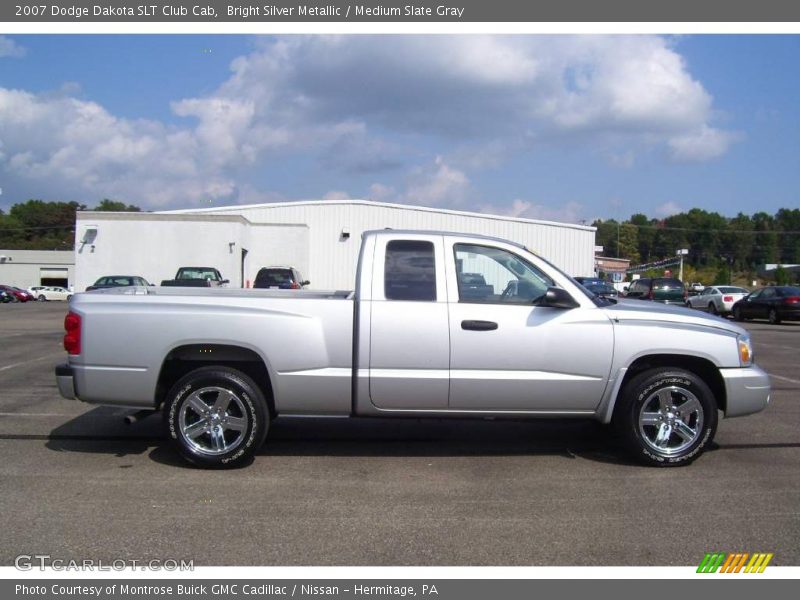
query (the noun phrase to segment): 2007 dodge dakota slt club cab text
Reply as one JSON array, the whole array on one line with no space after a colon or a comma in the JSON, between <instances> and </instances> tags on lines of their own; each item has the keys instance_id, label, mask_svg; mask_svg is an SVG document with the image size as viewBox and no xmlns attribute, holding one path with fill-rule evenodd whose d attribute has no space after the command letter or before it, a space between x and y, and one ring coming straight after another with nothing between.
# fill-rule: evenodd
<instances>
[{"instance_id":1,"label":"2007 dodge dakota slt club cab text","mask_svg":"<svg viewBox=\"0 0 800 600\"><path fill-rule=\"evenodd\" d=\"M634 300L617 302L597 297L544 259L520 245L499 239L441 232L380 230L364 233L354 291L327 292L134 287L75 294L65 321L68 363L55 369L61 395L85 402L163 411L169 434L183 457L204 467L228 467L246 463L265 440L271 419L278 415L306 415L434 417L589 417L616 426L628 447L646 464L666 466L690 463L709 445L716 431L719 411L729 418L761 411L769 402L770 386L767 374L755 365L748 332L729 321L687 309Z\"/></svg>"}]
</instances>

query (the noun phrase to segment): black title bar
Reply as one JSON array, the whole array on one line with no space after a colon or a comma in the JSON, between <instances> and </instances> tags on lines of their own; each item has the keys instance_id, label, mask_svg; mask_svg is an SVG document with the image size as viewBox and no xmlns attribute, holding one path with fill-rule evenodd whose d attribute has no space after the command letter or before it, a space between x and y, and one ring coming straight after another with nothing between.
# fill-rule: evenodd
<instances>
[{"instance_id":1,"label":"black title bar","mask_svg":"<svg viewBox=\"0 0 800 600\"><path fill-rule=\"evenodd\" d=\"M351 0L169 0L4 0L0 5L0 22L261 22L800 22L800 3L783 0L761 0L757 2L740 0L557 0L381 0L360 2Z\"/></svg>"}]
</instances>

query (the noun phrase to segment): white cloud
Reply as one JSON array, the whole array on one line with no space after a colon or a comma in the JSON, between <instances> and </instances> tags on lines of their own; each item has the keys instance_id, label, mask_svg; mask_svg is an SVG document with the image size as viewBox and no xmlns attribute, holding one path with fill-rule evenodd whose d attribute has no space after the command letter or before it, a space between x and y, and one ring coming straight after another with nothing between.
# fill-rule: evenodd
<instances>
[{"instance_id":1,"label":"white cloud","mask_svg":"<svg viewBox=\"0 0 800 600\"><path fill-rule=\"evenodd\" d=\"M374 200L380 201L449 208L465 208L465 203L475 199L475 193L470 181L464 172L450 165L438 155L432 163L412 168L405 178L405 190L399 191L392 187L379 183L373 183L369 190L369 197Z\"/></svg>"},{"instance_id":2,"label":"white cloud","mask_svg":"<svg viewBox=\"0 0 800 600\"><path fill-rule=\"evenodd\" d=\"M6 57L19 58L25 56L26 52L25 48L17 44L13 39L0 35L0 58Z\"/></svg>"},{"instance_id":3,"label":"white cloud","mask_svg":"<svg viewBox=\"0 0 800 600\"><path fill-rule=\"evenodd\" d=\"M669 201L655 208L656 216L664 218L673 215L680 213L683 211L682 207L673 201Z\"/></svg>"},{"instance_id":4,"label":"white cloud","mask_svg":"<svg viewBox=\"0 0 800 600\"><path fill-rule=\"evenodd\" d=\"M352 196L346 192L342 191L333 190L324 194L322 198L324 200L346 200L352 198Z\"/></svg>"},{"instance_id":5,"label":"white cloud","mask_svg":"<svg viewBox=\"0 0 800 600\"><path fill-rule=\"evenodd\" d=\"M515 199L509 208L492 204L484 204L479 207L481 212L524 218L570 223L578 223L582 220L585 213L585 208L582 204L572 201L560 206L554 207L521 199Z\"/></svg>"},{"instance_id":6,"label":"white cloud","mask_svg":"<svg viewBox=\"0 0 800 600\"><path fill-rule=\"evenodd\" d=\"M726 153L730 146L741 138L740 134L714 129L704 125L696 130L671 138L668 143L671 152L671 156L675 161L690 162L706 161L717 158Z\"/></svg>"},{"instance_id":7,"label":"white cloud","mask_svg":"<svg viewBox=\"0 0 800 600\"><path fill-rule=\"evenodd\" d=\"M177 99L170 106L182 124L120 118L94 102L78 99L68 86L54 96L0 88L0 171L13 179L44 183L79 197L114 197L149 208L223 202L248 202L253 197L278 197L247 186L247 175L292 156L315 159L323 169L359 174L403 169L408 178L395 189L383 182L370 189L371 197L438 206L461 206L476 201L468 170L495 168L535 146L574 142L593 149L616 165L632 168L640 151L663 147L675 161L704 161L723 155L737 136L715 126L712 97L689 72L682 57L664 38L653 36L353 36L292 36L261 39L254 51L231 62L231 76L206 96ZM0 57L25 52L12 40L0 36ZM524 210L541 216L547 209L531 202ZM430 159L443 148L453 156ZM556 215L570 216L563 206Z\"/></svg>"}]
</instances>

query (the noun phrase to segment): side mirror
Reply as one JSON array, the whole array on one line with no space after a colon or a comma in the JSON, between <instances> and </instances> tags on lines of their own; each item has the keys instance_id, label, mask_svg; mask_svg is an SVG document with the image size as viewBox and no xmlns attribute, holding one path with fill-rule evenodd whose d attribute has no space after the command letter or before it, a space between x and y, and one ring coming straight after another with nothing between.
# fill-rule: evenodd
<instances>
[{"instance_id":1,"label":"side mirror","mask_svg":"<svg viewBox=\"0 0 800 600\"><path fill-rule=\"evenodd\" d=\"M544 296L539 302L539 306L567 309L577 308L579 305L568 292L561 288L555 287L549 287Z\"/></svg>"},{"instance_id":2,"label":"side mirror","mask_svg":"<svg viewBox=\"0 0 800 600\"><path fill-rule=\"evenodd\" d=\"M308 280L306 280L301 282L301 286L306 286L310 285L310 281Z\"/></svg>"},{"instance_id":3,"label":"side mirror","mask_svg":"<svg viewBox=\"0 0 800 600\"><path fill-rule=\"evenodd\" d=\"M227 279L224 279L220 281L220 284L228 284L231 282Z\"/></svg>"}]
</instances>

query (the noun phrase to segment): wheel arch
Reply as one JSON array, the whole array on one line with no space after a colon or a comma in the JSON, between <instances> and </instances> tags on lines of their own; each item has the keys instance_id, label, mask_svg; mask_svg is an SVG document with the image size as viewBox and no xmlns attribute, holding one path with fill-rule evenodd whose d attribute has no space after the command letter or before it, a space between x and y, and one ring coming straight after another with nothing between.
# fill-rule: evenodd
<instances>
[{"instance_id":1,"label":"wheel arch","mask_svg":"<svg viewBox=\"0 0 800 600\"><path fill-rule=\"evenodd\" d=\"M608 420L612 419L620 398L627 384L640 373L653 368L680 368L691 372L700 377L709 388L714 396L718 408L724 412L727 412L727 400L725 384L719 369L713 362L706 358L690 355L668 354L652 354L638 357L627 368L621 382L615 389L615 394L611 401L611 405L606 413Z\"/></svg>"},{"instance_id":2,"label":"wheel arch","mask_svg":"<svg viewBox=\"0 0 800 600\"><path fill-rule=\"evenodd\" d=\"M272 379L268 365L264 357L254 350L240 345L220 343L200 343L194 342L173 347L166 355L161 365L155 391L155 405L158 410L162 407L168 392L179 379L190 372L202 367L211 366L223 366L237 369L248 375L259 387L266 399L270 416L276 416Z\"/></svg>"}]
</instances>

